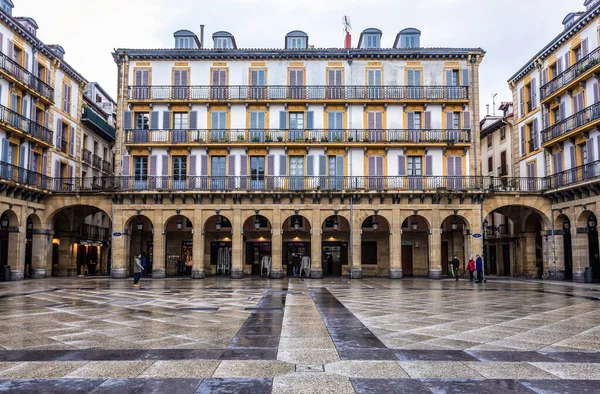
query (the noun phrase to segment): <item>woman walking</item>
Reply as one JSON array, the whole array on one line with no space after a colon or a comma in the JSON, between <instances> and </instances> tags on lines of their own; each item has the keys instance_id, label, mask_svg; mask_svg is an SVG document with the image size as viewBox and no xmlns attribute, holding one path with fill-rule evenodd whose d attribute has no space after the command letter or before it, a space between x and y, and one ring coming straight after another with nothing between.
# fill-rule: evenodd
<instances>
[{"instance_id":1,"label":"woman walking","mask_svg":"<svg viewBox=\"0 0 600 394\"><path fill-rule=\"evenodd\" d=\"M138 254L138 255L134 257L134 265L133 269L134 275L134 287L140 287L139 280L140 282L141 275L144 269L144 268L141 263L141 254Z\"/></svg>"}]
</instances>

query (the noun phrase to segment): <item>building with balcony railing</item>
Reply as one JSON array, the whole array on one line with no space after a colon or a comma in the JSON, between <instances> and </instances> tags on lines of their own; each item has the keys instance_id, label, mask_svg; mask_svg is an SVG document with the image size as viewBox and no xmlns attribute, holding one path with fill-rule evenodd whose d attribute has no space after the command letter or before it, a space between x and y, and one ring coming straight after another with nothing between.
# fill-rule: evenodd
<instances>
[{"instance_id":1,"label":"building with balcony railing","mask_svg":"<svg viewBox=\"0 0 600 394\"><path fill-rule=\"evenodd\" d=\"M191 31L179 30L174 35L174 49L117 49L113 55L119 69L116 158L119 178L87 185L90 189L105 190L112 187L128 198L119 199L114 208L123 221L114 224L126 234L118 243L113 276L128 275L130 254L153 251L153 277L177 272L172 261L193 254L189 267L194 278L208 274L259 275L261 261L272 261L272 278L292 274L291 260L298 253L312 258L311 276L330 275L419 275L435 277L446 275L451 253L459 254L462 261L479 246L469 237L480 225L476 219L481 211L476 196L489 192L491 179L482 180L478 156L478 69L484 55L482 49L422 48L418 29L403 29L392 47L381 46L382 31L369 28L362 33L356 49L348 38L344 48L321 49L310 47L308 34L297 30L286 34L284 49L242 49L231 33L220 31L213 35L213 49ZM224 269L216 263L218 253L226 253L232 264ZM165 229L148 233L149 227Z\"/></svg>"}]
</instances>

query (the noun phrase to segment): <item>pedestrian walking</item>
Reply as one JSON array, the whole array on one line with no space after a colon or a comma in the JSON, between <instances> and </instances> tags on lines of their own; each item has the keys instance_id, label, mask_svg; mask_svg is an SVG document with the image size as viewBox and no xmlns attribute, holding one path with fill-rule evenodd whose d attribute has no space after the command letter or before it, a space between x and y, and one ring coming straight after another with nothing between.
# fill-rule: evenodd
<instances>
[{"instance_id":1,"label":"pedestrian walking","mask_svg":"<svg viewBox=\"0 0 600 394\"><path fill-rule=\"evenodd\" d=\"M477 278L477 282L480 283L483 279L483 262L482 258L478 253L476 256L476 264Z\"/></svg>"},{"instance_id":2,"label":"pedestrian walking","mask_svg":"<svg viewBox=\"0 0 600 394\"><path fill-rule=\"evenodd\" d=\"M141 257L141 264L143 268L144 272L144 276L147 272L148 258L144 252L142 252Z\"/></svg>"},{"instance_id":3,"label":"pedestrian walking","mask_svg":"<svg viewBox=\"0 0 600 394\"><path fill-rule=\"evenodd\" d=\"M474 272L476 269L475 260L474 262L473 257L470 257L469 261L467 265L467 270L469 271L470 281L474 281Z\"/></svg>"},{"instance_id":4,"label":"pedestrian walking","mask_svg":"<svg viewBox=\"0 0 600 394\"><path fill-rule=\"evenodd\" d=\"M455 255L452 261L453 272L456 280L456 281L460 280L458 279L458 275L460 264L460 262L457 256Z\"/></svg>"},{"instance_id":5,"label":"pedestrian walking","mask_svg":"<svg viewBox=\"0 0 600 394\"><path fill-rule=\"evenodd\" d=\"M139 280L140 282L141 275L144 269L141 263L141 254L138 254L138 255L134 257L134 265L133 269L134 275L134 287L140 287Z\"/></svg>"}]
</instances>

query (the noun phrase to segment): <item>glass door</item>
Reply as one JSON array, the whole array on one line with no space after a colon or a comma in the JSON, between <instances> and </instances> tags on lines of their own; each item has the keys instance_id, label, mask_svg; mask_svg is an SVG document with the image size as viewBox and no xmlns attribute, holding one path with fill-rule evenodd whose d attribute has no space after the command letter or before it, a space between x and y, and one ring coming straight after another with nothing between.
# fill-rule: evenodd
<instances>
[{"instance_id":1,"label":"glass door","mask_svg":"<svg viewBox=\"0 0 600 394\"><path fill-rule=\"evenodd\" d=\"M173 175L172 188L175 190L181 190L185 189L186 185L187 167L187 156L174 156L172 159L172 177Z\"/></svg>"},{"instance_id":2,"label":"glass door","mask_svg":"<svg viewBox=\"0 0 600 394\"><path fill-rule=\"evenodd\" d=\"M289 138L291 142L300 141L304 141L304 112L291 112L289 115L290 118L289 123Z\"/></svg>"},{"instance_id":3,"label":"glass door","mask_svg":"<svg viewBox=\"0 0 600 394\"><path fill-rule=\"evenodd\" d=\"M304 156L291 156L290 159L290 188L293 190L302 190L304 185Z\"/></svg>"},{"instance_id":4,"label":"glass door","mask_svg":"<svg viewBox=\"0 0 600 394\"><path fill-rule=\"evenodd\" d=\"M418 190L423 189L422 166L422 156L408 156L408 165L409 187L411 189L416 189Z\"/></svg>"},{"instance_id":5,"label":"glass door","mask_svg":"<svg viewBox=\"0 0 600 394\"><path fill-rule=\"evenodd\" d=\"M225 190L226 163L226 159L225 156L211 156L211 190Z\"/></svg>"},{"instance_id":6,"label":"glass door","mask_svg":"<svg viewBox=\"0 0 600 394\"><path fill-rule=\"evenodd\" d=\"M265 161L265 157L250 157L250 175L251 189L256 190L260 190L264 189Z\"/></svg>"},{"instance_id":7,"label":"glass door","mask_svg":"<svg viewBox=\"0 0 600 394\"><path fill-rule=\"evenodd\" d=\"M148 159L144 155L143 157L134 157L134 188L142 190L147 188L148 165L147 167Z\"/></svg>"},{"instance_id":8,"label":"glass door","mask_svg":"<svg viewBox=\"0 0 600 394\"><path fill-rule=\"evenodd\" d=\"M172 141L174 143L187 142L188 116L188 112L182 113L173 113L173 120Z\"/></svg>"}]
</instances>

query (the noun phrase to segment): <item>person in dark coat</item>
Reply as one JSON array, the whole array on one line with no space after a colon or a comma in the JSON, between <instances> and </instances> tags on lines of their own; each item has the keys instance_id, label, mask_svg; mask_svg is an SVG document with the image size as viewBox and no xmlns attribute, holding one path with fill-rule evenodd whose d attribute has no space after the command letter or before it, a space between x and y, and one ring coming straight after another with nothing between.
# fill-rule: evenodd
<instances>
[{"instance_id":1,"label":"person in dark coat","mask_svg":"<svg viewBox=\"0 0 600 394\"><path fill-rule=\"evenodd\" d=\"M457 256L455 255L452 261L453 270L456 281L458 281L458 273L460 265L460 262Z\"/></svg>"},{"instance_id":2,"label":"person in dark coat","mask_svg":"<svg viewBox=\"0 0 600 394\"><path fill-rule=\"evenodd\" d=\"M476 256L476 264L477 278L477 282L481 282L483 279L483 262L482 258L478 253Z\"/></svg>"}]
</instances>

